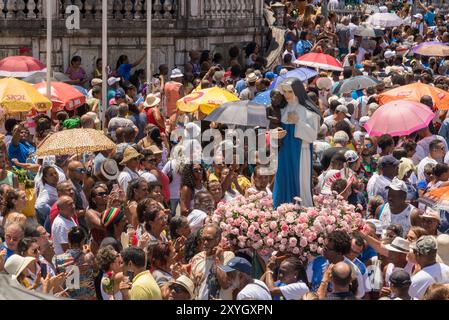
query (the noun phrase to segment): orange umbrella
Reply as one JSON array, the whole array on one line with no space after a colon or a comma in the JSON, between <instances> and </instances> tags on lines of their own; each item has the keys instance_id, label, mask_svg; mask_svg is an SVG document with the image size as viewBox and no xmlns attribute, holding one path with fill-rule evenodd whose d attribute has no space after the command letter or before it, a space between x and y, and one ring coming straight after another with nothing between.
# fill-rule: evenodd
<instances>
[{"instance_id":1,"label":"orange umbrella","mask_svg":"<svg viewBox=\"0 0 449 320\"><path fill-rule=\"evenodd\" d=\"M379 101L381 105L385 104L391 101L400 100L409 100L419 102L422 97L426 95L431 96L434 103L435 107L441 110L449 110L449 92L440 89L433 86L421 83L414 83L407 85L403 86L384 92L379 95Z\"/></svg>"},{"instance_id":2,"label":"orange umbrella","mask_svg":"<svg viewBox=\"0 0 449 320\"><path fill-rule=\"evenodd\" d=\"M426 193L422 199L422 202L428 205L430 205L438 208L444 210L449 210L449 186L446 186L442 187L433 189Z\"/></svg>"},{"instance_id":3,"label":"orange umbrella","mask_svg":"<svg viewBox=\"0 0 449 320\"><path fill-rule=\"evenodd\" d=\"M68 84L61 82L51 82L51 100L53 104L53 112L60 111L64 109L69 110L73 110L79 107L85 103L86 99L84 95L74 87ZM42 82L33 85L40 93L46 96L47 94L47 86L46 82Z\"/></svg>"}]
</instances>

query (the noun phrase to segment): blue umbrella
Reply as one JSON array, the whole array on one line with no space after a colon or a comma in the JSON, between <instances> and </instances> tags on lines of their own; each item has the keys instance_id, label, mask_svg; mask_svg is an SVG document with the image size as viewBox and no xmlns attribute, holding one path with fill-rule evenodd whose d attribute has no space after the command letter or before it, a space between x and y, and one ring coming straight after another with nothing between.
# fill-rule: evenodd
<instances>
[{"instance_id":1,"label":"blue umbrella","mask_svg":"<svg viewBox=\"0 0 449 320\"><path fill-rule=\"evenodd\" d=\"M268 90L258 94L251 102L258 104L262 104L266 106L269 106L271 103L271 99L270 94L272 90Z\"/></svg>"},{"instance_id":2,"label":"blue umbrella","mask_svg":"<svg viewBox=\"0 0 449 320\"><path fill-rule=\"evenodd\" d=\"M85 96L87 97L88 95L88 91L83 87L77 85L73 85L75 89L76 89L80 92Z\"/></svg>"},{"instance_id":3,"label":"blue umbrella","mask_svg":"<svg viewBox=\"0 0 449 320\"><path fill-rule=\"evenodd\" d=\"M288 78L296 78L303 82L318 75L317 71L314 70L306 67L301 67L303 68L298 68L290 71L283 75L278 77L275 81L273 81L270 87L270 89L272 89L277 88L282 81Z\"/></svg>"}]
</instances>

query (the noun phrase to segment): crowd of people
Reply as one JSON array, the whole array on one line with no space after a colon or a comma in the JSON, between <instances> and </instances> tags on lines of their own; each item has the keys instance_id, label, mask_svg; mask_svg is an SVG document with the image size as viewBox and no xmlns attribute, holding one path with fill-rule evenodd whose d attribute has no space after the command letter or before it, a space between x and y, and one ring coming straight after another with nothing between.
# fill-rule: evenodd
<instances>
[{"instance_id":1,"label":"crowd of people","mask_svg":"<svg viewBox=\"0 0 449 320\"><path fill-rule=\"evenodd\" d=\"M430 190L449 185L449 123L445 112L436 109L432 96L423 96L420 100L436 114L429 126L405 136L368 136L364 126L379 106L378 95L386 90L411 83L420 82L448 90L448 59L415 55L408 50L425 40L449 44L449 15L443 16L433 7L420 4L425 13L412 15L409 2L387 3L380 12L396 11L404 21L403 26L385 29L383 37L367 38L354 35L354 30L365 22L370 13L341 17L331 10L325 18L319 1L282 1L285 5L285 48L279 65L269 70L261 46L256 43L231 47L227 56L209 51L190 51L187 63L170 70L167 65L161 65L151 84L146 83L145 70L137 68L144 58L132 63L122 55L108 77L107 101L102 101L101 59L92 78L82 69L80 57L73 57L67 71L72 83L89 88L88 103L74 111L61 111L51 116L37 115L34 127L13 118L5 120L0 160L1 230L0 271L9 275L15 283L28 289L63 297L87 300L346 300L364 299L418 300L449 300L449 213L433 208L422 200ZM235 198L273 190L275 172L268 173L260 163L227 164L218 155L212 165L201 162L190 162L186 150L186 140L210 127L222 130L227 126L204 121L204 113L180 113L175 102L195 90L218 87L233 93L241 100L252 100L267 91L278 77L296 68L295 60L308 52L325 52L343 62L343 71L322 71L304 82L308 97L319 107L323 119L317 139L313 144L313 193L338 197L358 207L365 221L364 229L352 232L336 231L326 234L324 253L305 264L297 257L275 253L270 257L260 257L249 250L236 250L223 244L221 227L210 220L216 207ZM41 142L51 133L75 128L101 129L116 145L116 149L78 155L37 157L35 153ZM335 83L358 75L370 75L381 81L377 86L340 95L331 93ZM267 107L271 130L276 127L275 107ZM180 129L187 133L181 140L173 140L170 133ZM279 91L272 89L273 105ZM34 193L23 185L34 184Z\"/></svg>"}]
</instances>

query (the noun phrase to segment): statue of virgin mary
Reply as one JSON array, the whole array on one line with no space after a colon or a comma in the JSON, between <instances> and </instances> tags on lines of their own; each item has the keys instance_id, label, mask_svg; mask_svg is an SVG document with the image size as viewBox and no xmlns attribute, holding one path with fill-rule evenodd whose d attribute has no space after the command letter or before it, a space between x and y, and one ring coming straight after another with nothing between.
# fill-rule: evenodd
<instances>
[{"instance_id":1,"label":"statue of virgin mary","mask_svg":"<svg viewBox=\"0 0 449 320\"><path fill-rule=\"evenodd\" d=\"M279 88L287 103L286 107L281 110L281 127L285 135L282 142L278 155L277 169L273 193L273 202L275 208L284 203L293 203L295 197L300 197L302 206L313 207L312 186L313 144L317 137L322 117L318 107L309 99L302 83L299 79L292 78L288 78L281 83Z\"/></svg>"}]
</instances>

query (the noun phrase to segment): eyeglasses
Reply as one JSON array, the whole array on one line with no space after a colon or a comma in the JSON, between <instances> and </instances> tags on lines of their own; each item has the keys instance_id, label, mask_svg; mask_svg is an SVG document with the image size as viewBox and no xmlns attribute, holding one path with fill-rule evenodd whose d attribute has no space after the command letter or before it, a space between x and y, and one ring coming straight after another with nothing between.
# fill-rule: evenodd
<instances>
[{"instance_id":1,"label":"eyeglasses","mask_svg":"<svg viewBox=\"0 0 449 320\"><path fill-rule=\"evenodd\" d=\"M186 289L183 287L179 285L173 284L175 285L171 285L170 288L172 290L176 293L178 294L186 292Z\"/></svg>"},{"instance_id":2,"label":"eyeglasses","mask_svg":"<svg viewBox=\"0 0 449 320\"><path fill-rule=\"evenodd\" d=\"M85 168L77 168L73 169L73 171L80 174L84 174L88 172L87 171Z\"/></svg>"}]
</instances>

